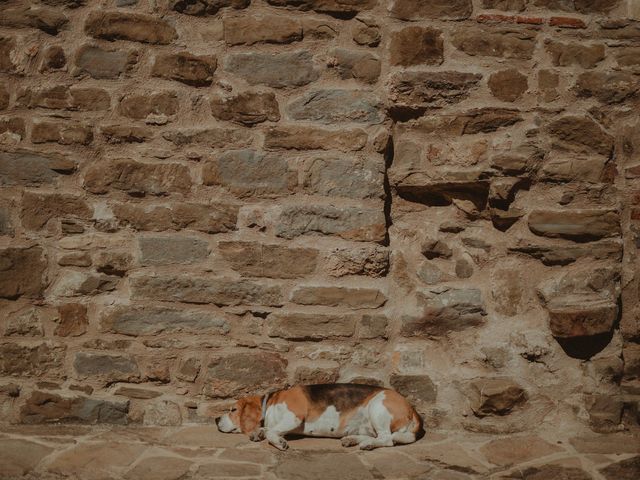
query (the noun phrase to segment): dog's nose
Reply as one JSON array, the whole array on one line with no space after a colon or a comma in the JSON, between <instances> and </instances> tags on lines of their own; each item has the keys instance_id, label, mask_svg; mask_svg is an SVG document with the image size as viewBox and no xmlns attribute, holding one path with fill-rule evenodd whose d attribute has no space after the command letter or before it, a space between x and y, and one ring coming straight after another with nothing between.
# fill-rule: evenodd
<instances>
[{"instance_id":1,"label":"dog's nose","mask_svg":"<svg viewBox=\"0 0 640 480\"><path fill-rule=\"evenodd\" d=\"M218 425L221 418L222 417L216 417L215 420L215 424Z\"/></svg>"}]
</instances>

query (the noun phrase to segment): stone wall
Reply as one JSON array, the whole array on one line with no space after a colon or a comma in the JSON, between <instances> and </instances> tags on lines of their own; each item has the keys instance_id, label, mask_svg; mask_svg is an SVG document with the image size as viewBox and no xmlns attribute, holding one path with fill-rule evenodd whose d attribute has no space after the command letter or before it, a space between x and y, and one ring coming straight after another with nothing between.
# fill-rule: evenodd
<instances>
[{"instance_id":1,"label":"stone wall","mask_svg":"<svg viewBox=\"0 0 640 480\"><path fill-rule=\"evenodd\" d=\"M412 398L430 426L497 433L530 430L542 425L613 430L637 425L640 388L640 322L637 248L640 213L639 158L640 12L634 0L45 0L0 3L0 418L5 422L92 422L166 424L209 421L235 397L298 383L354 381L389 385Z\"/></svg>"}]
</instances>

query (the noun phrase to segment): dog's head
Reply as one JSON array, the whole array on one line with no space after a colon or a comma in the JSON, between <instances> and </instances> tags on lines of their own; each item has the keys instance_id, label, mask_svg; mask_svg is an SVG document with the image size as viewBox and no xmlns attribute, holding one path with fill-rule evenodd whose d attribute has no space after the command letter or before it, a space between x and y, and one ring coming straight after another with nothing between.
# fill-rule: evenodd
<instances>
[{"instance_id":1,"label":"dog's head","mask_svg":"<svg viewBox=\"0 0 640 480\"><path fill-rule=\"evenodd\" d=\"M216 421L219 431L226 433L243 433L248 434L256 429L260 425L262 414L262 407L261 403L262 397L258 396L250 396L238 400L230 411L217 418Z\"/></svg>"}]
</instances>

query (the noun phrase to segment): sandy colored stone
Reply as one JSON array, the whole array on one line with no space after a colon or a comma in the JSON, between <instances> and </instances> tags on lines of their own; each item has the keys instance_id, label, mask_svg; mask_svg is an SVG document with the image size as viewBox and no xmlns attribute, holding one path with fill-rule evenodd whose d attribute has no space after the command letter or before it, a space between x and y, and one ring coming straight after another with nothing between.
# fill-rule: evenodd
<instances>
[{"instance_id":1,"label":"sandy colored stone","mask_svg":"<svg viewBox=\"0 0 640 480\"><path fill-rule=\"evenodd\" d=\"M0 475L8 477L16 476L16 477L24 475L33 470L36 465L53 450L52 448L38 443L20 439L0 439Z\"/></svg>"},{"instance_id":2,"label":"sandy colored stone","mask_svg":"<svg viewBox=\"0 0 640 480\"><path fill-rule=\"evenodd\" d=\"M502 439L493 440L482 446L480 451L488 461L496 465L504 466L521 463L544 457L556 453L561 452L562 448L549 443L537 436L531 435L519 437L509 437Z\"/></svg>"},{"instance_id":3,"label":"sandy colored stone","mask_svg":"<svg viewBox=\"0 0 640 480\"><path fill-rule=\"evenodd\" d=\"M121 443L99 442L82 444L61 453L46 467L48 471L62 475L70 476L74 475L89 480L108 480L123 468L130 466L148 447L144 445L132 443Z\"/></svg>"}]
</instances>

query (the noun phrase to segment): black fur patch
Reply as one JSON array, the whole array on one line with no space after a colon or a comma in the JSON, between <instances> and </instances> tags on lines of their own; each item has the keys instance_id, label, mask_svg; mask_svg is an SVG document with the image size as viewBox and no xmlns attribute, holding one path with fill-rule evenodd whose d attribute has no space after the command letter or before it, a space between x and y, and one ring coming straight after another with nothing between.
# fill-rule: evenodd
<instances>
[{"instance_id":1,"label":"black fur patch","mask_svg":"<svg viewBox=\"0 0 640 480\"><path fill-rule=\"evenodd\" d=\"M353 409L363 404L364 400L377 392L382 391L381 387L359 384L337 383L339 384L320 384L303 386L304 391L312 403L328 406L332 405L340 412Z\"/></svg>"}]
</instances>

